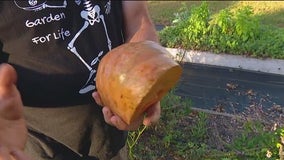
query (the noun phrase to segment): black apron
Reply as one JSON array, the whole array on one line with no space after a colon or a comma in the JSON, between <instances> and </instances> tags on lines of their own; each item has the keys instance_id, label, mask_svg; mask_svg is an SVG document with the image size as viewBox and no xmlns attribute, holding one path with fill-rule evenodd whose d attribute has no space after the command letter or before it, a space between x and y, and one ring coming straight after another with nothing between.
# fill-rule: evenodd
<instances>
[{"instance_id":1,"label":"black apron","mask_svg":"<svg viewBox=\"0 0 284 160\"><path fill-rule=\"evenodd\" d=\"M90 149L89 154L105 159L118 151L125 144L126 133L109 126L104 123L100 108L97 107L91 95L96 89L95 83L96 71L101 58L110 50L118 46L124 42L123 35L123 20L122 5L121 1L61 0L39 0L35 1L23 0L0 1L0 58L1 62L7 62L16 68L18 76L18 88L21 94L25 108L25 115L28 122L28 126L31 131L39 133L63 144L78 154L85 139L91 139ZM29 135L33 137L36 135Z\"/></svg>"}]
</instances>

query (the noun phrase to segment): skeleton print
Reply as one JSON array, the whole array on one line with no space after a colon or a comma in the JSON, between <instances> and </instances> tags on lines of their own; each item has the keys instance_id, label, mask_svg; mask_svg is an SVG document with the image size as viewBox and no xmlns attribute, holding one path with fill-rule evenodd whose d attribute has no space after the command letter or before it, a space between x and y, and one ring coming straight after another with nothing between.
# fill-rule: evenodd
<instances>
[{"instance_id":1,"label":"skeleton print","mask_svg":"<svg viewBox=\"0 0 284 160\"><path fill-rule=\"evenodd\" d=\"M66 8L67 4L67 0L65 0L60 4L56 5L48 4L48 1L46 0L25 0L27 1L21 0L14 0L14 2L17 6L18 7L24 10L29 11L38 11L42 10L46 8Z\"/></svg>"},{"instance_id":2,"label":"skeleton print","mask_svg":"<svg viewBox=\"0 0 284 160\"><path fill-rule=\"evenodd\" d=\"M108 52L112 47L112 43L108 33L108 31L106 26L104 14L105 16L111 12L111 1L109 0L103 8L98 5L96 5L93 1L89 0L74 0L75 4L83 8L80 13L83 23L82 27L74 34L71 40L66 48L78 58L84 65L90 73L88 78L83 86L79 91L80 94L84 94L95 89L95 80L96 70L94 67L99 61L101 56L105 53L103 50L99 51L99 52L89 65L86 61L80 54L76 47L75 43L84 31L89 27L95 26L93 24L98 24L103 25L107 42ZM18 0L14 0L15 4L20 8L27 11L40 11L47 8L67 8L67 2L69 3L71 2L66 0L62 1L56 1L40 0L28 0L22 1Z\"/></svg>"},{"instance_id":3,"label":"skeleton print","mask_svg":"<svg viewBox=\"0 0 284 160\"><path fill-rule=\"evenodd\" d=\"M111 41L108 35L108 33L105 22L103 13L102 15L101 12L101 8L97 5L92 4L92 2L88 0L84 0L83 3L84 9L81 13L81 17L84 21L84 23L82 27L77 33L68 45L68 49L77 56L88 69L90 72L89 78L84 86L79 92L79 93L83 94L95 89L95 86L93 81L95 80L94 76L96 72L97 71L91 67L96 64L99 60L99 57L103 54L103 50L97 55L99 56L95 58L90 65L83 59L77 51L75 45L74 47L74 43L76 40L86 28L93 25L96 23L101 23L103 24L107 40L108 49L111 50ZM108 10L110 6L106 7ZM109 10L105 12L109 13Z\"/></svg>"}]
</instances>

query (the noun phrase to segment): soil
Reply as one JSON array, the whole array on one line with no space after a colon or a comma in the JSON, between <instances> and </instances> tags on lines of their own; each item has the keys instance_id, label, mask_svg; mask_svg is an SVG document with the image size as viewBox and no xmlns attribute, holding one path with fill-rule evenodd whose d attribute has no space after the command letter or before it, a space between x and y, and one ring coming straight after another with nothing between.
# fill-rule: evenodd
<instances>
[{"instance_id":1,"label":"soil","mask_svg":"<svg viewBox=\"0 0 284 160\"><path fill-rule=\"evenodd\" d=\"M143 148L139 148L135 152L139 152L138 159L150 159L165 160L189 160L191 159L189 154L193 154L198 155L198 151L190 152L183 150L182 146L189 145L192 139L190 139L191 127L198 123L198 113L206 113L207 117L206 124L206 136L200 142L201 146L204 142L208 148L219 151L230 152L227 146L236 138L240 137L241 132L243 131L246 123L251 122L258 122L263 125L263 130L268 131L272 131L279 127L284 128L284 107L276 104L269 106L262 106L263 99L256 99L254 95L258 94L248 90L247 96L251 98L250 104L241 112L237 113L226 113L226 109L222 108L222 106L212 106L212 110L208 110L196 108L191 108L191 112L187 115L183 115L182 117L176 117L180 119L170 128L168 128L170 121L165 122L165 119L161 119L162 122L155 126L147 129L140 138L139 143ZM183 139L172 138L170 142L172 146L165 146L165 137L170 135L174 136L175 135L179 136L178 131L183 132L182 137ZM233 150L234 154L239 154L241 157L244 153L240 150ZM228 89L235 89L231 86L228 86ZM169 119L174 117L165 117ZM176 141L181 141L178 143L174 142ZM183 145L181 146L173 146L175 145ZM198 144L198 141L193 143ZM263 97L262 95L257 97Z\"/></svg>"}]
</instances>

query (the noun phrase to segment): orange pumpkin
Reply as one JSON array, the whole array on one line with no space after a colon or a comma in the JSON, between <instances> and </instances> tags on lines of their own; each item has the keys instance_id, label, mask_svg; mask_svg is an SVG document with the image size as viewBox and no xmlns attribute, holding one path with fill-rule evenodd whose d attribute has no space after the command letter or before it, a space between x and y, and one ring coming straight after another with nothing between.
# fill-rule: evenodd
<instances>
[{"instance_id":1,"label":"orange pumpkin","mask_svg":"<svg viewBox=\"0 0 284 160\"><path fill-rule=\"evenodd\" d=\"M182 72L181 66L169 57L168 51L157 43L149 41L126 43L112 50L104 56L99 64L96 79L97 90L104 106L108 106L114 113L122 118L122 120L129 124L144 114L145 110L150 106L160 100L178 81Z\"/></svg>"}]
</instances>

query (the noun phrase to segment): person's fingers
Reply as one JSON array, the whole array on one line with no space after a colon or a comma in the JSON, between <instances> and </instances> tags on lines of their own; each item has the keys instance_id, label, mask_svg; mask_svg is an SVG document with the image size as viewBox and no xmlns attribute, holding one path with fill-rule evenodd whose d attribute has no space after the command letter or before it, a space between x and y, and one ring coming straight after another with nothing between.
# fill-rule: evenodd
<instances>
[{"instance_id":1,"label":"person's fingers","mask_svg":"<svg viewBox=\"0 0 284 160\"><path fill-rule=\"evenodd\" d=\"M31 158L21 150L17 150L19 149L12 151L11 154L14 158L16 160L31 160Z\"/></svg>"},{"instance_id":2,"label":"person's fingers","mask_svg":"<svg viewBox=\"0 0 284 160\"><path fill-rule=\"evenodd\" d=\"M0 73L1 77L0 78L0 85L3 84L11 84L16 83L17 77L15 69L10 65L6 63L2 63L4 64L0 64ZM6 75L8 76L3 76Z\"/></svg>"},{"instance_id":3,"label":"person's fingers","mask_svg":"<svg viewBox=\"0 0 284 160\"><path fill-rule=\"evenodd\" d=\"M116 115L107 107L103 107L102 111L104 118L105 122L115 127L120 130L136 130L142 123L146 126L149 126L154 123L158 121L160 117L161 110L160 106L160 102L158 102L156 103L150 107L149 108L146 112L146 117L142 116L139 118L134 122L133 122L129 125L123 121L120 117ZM92 94L95 100L99 102L96 103L100 103L100 99L98 94L99 93L95 92Z\"/></svg>"},{"instance_id":4,"label":"person's fingers","mask_svg":"<svg viewBox=\"0 0 284 160\"><path fill-rule=\"evenodd\" d=\"M15 82L16 84L17 77L15 69L10 65L8 64L1 64L0 67L0 113L1 117L11 120L18 119L22 117L22 102L21 97L19 91L18 92Z\"/></svg>"},{"instance_id":5,"label":"person's fingers","mask_svg":"<svg viewBox=\"0 0 284 160\"><path fill-rule=\"evenodd\" d=\"M133 123L130 125L129 125L123 121L120 117L116 115L107 107L103 107L102 111L103 113L105 122L112 126L113 126L120 130L134 130L138 128L142 122L143 119L142 118L138 120L139 121Z\"/></svg>"},{"instance_id":6,"label":"person's fingers","mask_svg":"<svg viewBox=\"0 0 284 160\"><path fill-rule=\"evenodd\" d=\"M150 107L148 109L146 112L146 116L143 121L143 123L145 126L149 126L153 123L156 123L160 118L161 111L160 102L158 102L156 103Z\"/></svg>"},{"instance_id":7,"label":"person's fingers","mask_svg":"<svg viewBox=\"0 0 284 160\"><path fill-rule=\"evenodd\" d=\"M92 96L95 100L98 105L103 106L102 102L101 101L100 94L99 96L98 92L94 92L93 91Z\"/></svg>"},{"instance_id":8,"label":"person's fingers","mask_svg":"<svg viewBox=\"0 0 284 160\"><path fill-rule=\"evenodd\" d=\"M111 110L107 107L103 107L102 111L103 113L105 122L113 126L115 125L111 122L111 117L114 116L114 115Z\"/></svg>"},{"instance_id":9,"label":"person's fingers","mask_svg":"<svg viewBox=\"0 0 284 160\"><path fill-rule=\"evenodd\" d=\"M122 120L119 116L114 115L114 116L111 117L111 122L114 126L120 130L125 130L129 131L136 130L140 127L143 121L143 116L140 117L136 120L130 124L129 125Z\"/></svg>"},{"instance_id":10,"label":"person's fingers","mask_svg":"<svg viewBox=\"0 0 284 160\"><path fill-rule=\"evenodd\" d=\"M119 129L123 130L126 126L124 125L123 124L120 119L120 118L113 114L111 110L107 107L103 107L102 111L103 113L105 122L109 124L110 125L114 126Z\"/></svg>"},{"instance_id":11,"label":"person's fingers","mask_svg":"<svg viewBox=\"0 0 284 160\"><path fill-rule=\"evenodd\" d=\"M2 146L0 146L0 160L13 160L11 155L10 155L9 151L6 147Z\"/></svg>"},{"instance_id":12,"label":"person's fingers","mask_svg":"<svg viewBox=\"0 0 284 160\"><path fill-rule=\"evenodd\" d=\"M8 91L13 87L14 87L17 80L17 75L15 70L11 65L7 64L1 64L0 67L0 96L4 97L9 96L10 91L9 93Z\"/></svg>"},{"instance_id":13,"label":"person's fingers","mask_svg":"<svg viewBox=\"0 0 284 160\"><path fill-rule=\"evenodd\" d=\"M129 130L129 126L119 117L114 115L115 116L112 116L110 120L111 121L111 125L112 123L117 129L122 130Z\"/></svg>"}]
</instances>

